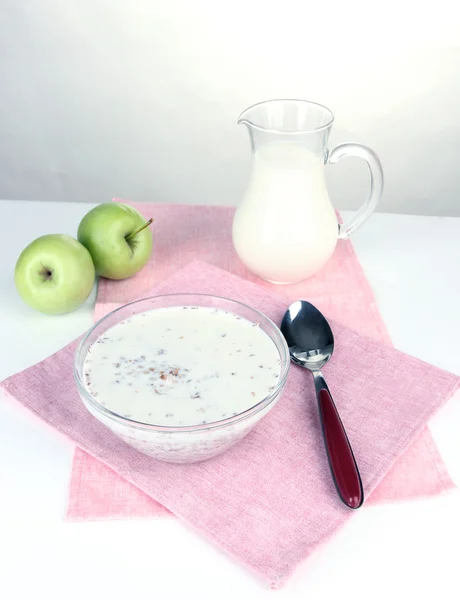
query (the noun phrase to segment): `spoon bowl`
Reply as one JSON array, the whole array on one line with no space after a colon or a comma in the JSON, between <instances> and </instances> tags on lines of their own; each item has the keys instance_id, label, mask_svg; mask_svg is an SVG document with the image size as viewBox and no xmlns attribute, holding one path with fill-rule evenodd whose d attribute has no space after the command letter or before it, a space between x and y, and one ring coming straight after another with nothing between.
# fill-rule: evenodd
<instances>
[{"instance_id":1,"label":"spoon bowl","mask_svg":"<svg viewBox=\"0 0 460 600\"><path fill-rule=\"evenodd\" d=\"M334 337L329 324L322 314L311 303L304 301L295 301L288 309L283 318L281 329L289 348L292 361L301 366L313 370L322 368L331 358L334 348Z\"/></svg>"}]
</instances>

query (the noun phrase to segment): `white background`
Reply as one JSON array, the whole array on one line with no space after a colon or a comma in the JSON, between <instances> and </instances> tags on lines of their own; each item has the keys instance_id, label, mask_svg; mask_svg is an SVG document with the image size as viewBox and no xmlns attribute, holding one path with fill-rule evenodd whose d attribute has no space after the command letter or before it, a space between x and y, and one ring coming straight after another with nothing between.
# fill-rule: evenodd
<instances>
[{"instance_id":1,"label":"white background","mask_svg":"<svg viewBox=\"0 0 460 600\"><path fill-rule=\"evenodd\" d=\"M455 3L427 2L425 8L411 2L316 3L306 0L233 0L227 3L183 0L0 0L0 198L102 202L117 196L143 201L224 204L238 204L249 172L249 144L246 131L235 124L240 111L255 102L276 97L297 97L325 103L337 115L330 146L346 141L357 141L373 147L381 157L386 175L386 190L380 211L460 216L460 162L458 148L460 125L460 48L448 44L460 35L459 19L454 17ZM356 208L365 196L368 185L366 167L354 158L327 169L331 196L338 208Z\"/></svg>"}]
</instances>

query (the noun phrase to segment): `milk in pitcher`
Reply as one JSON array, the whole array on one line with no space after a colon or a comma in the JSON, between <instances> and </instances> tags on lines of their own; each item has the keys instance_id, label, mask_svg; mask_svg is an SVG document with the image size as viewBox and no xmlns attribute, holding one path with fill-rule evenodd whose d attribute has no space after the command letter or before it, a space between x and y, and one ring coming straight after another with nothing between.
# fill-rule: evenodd
<instances>
[{"instance_id":1,"label":"milk in pitcher","mask_svg":"<svg viewBox=\"0 0 460 600\"><path fill-rule=\"evenodd\" d=\"M334 251L338 237L337 218L325 185L323 156L295 142L276 142L263 145L254 152L250 181L242 202L236 213L233 226L233 240L236 251L248 268L264 279L285 283L296 282L311 276L322 268Z\"/></svg>"}]
</instances>

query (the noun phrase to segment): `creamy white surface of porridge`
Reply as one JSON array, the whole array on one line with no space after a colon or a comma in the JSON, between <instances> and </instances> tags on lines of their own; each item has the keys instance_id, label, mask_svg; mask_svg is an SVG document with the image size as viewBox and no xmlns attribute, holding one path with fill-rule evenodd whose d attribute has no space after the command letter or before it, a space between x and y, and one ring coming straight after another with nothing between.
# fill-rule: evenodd
<instances>
[{"instance_id":1,"label":"creamy white surface of porridge","mask_svg":"<svg viewBox=\"0 0 460 600\"><path fill-rule=\"evenodd\" d=\"M84 364L84 378L86 387L95 400L108 409L127 418L149 424L171 426L204 425L237 415L258 403L271 393L279 380L280 372L279 354L273 341L257 324L220 309L188 306L156 309L134 315L107 330L90 348Z\"/></svg>"}]
</instances>

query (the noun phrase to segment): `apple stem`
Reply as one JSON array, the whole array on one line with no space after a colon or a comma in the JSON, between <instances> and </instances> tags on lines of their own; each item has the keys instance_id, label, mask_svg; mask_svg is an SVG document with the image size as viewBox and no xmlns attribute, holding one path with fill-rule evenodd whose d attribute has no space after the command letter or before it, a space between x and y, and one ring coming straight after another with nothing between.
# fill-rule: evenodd
<instances>
[{"instance_id":1,"label":"apple stem","mask_svg":"<svg viewBox=\"0 0 460 600\"><path fill-rule=\"evenodd\" d=\"M140 227L140 228L126 236L125 239L127 241L134 237L143 230L152 224L154 220L153 218L150 218L147 222Z\"/></svg>"}]
</instances>

